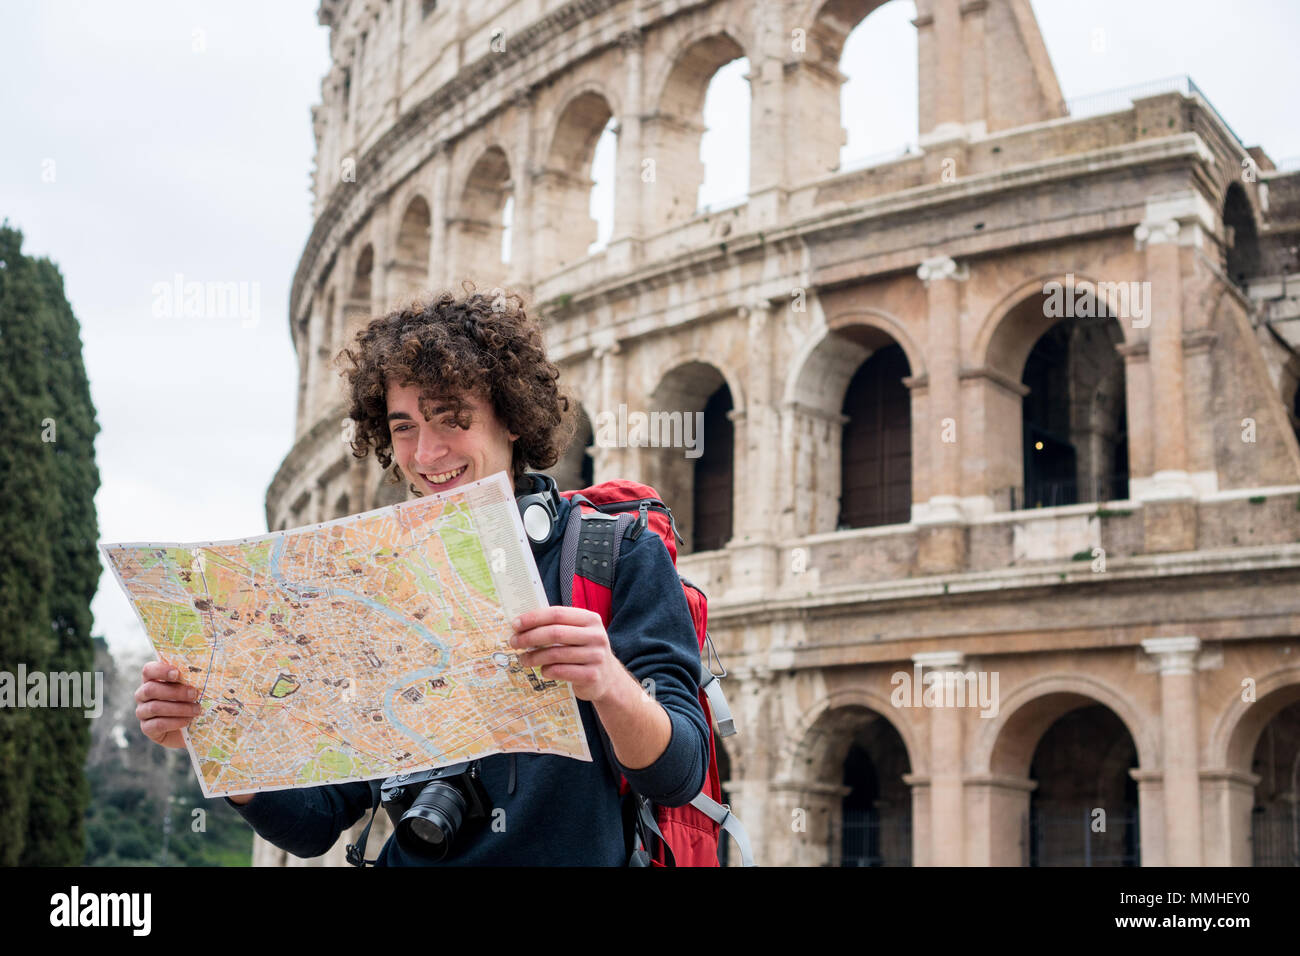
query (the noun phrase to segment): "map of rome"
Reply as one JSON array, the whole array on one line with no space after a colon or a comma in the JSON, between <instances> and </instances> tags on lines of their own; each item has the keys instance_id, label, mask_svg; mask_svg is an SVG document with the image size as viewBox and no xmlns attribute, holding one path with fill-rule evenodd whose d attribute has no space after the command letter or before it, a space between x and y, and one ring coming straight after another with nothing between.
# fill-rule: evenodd
<instances>
[{"instance_id":1,"label":"map of rome","mask_svg":"<svg viewBox=\"0 0 1300 956\"><path fill-rule=\"evenodd\" d=\"M513 616L548 604L505 472L451 491L308 527L230 541L187 544L104 544L102 550L137 612L159 658L175 665L186 682L200 689L201 710L184 735L205 797L380 778L504 752L555 754L591 760L575 698L568 682L544 681L534 669L521 666L509 642Z\"/></svg>"}]
</instances>

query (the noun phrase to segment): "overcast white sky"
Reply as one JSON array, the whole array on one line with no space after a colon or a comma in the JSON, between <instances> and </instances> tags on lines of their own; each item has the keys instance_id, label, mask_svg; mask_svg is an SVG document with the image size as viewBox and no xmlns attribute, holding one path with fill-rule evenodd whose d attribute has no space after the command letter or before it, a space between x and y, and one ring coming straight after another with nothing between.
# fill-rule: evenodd
<instances>
[{"instance_id":1,"label":"overcast white sky","mask_svg":"<svg viewBox=\"0 0 1300 956\"><path fill-rule=\"evenodd\" d=\"M317 0L126 0L116 3L8 0L0 14L0 215L26 234L25 251L54 259L81 325L84 355L100 426L96 449L102 484L96 498L101 541L212 540L264 533L266 488L293 441L297 368L287 324L287 290L311 225L308 184L314 151L309 114L328 64L328 33L316 23ZM1294 102L1300 5L1290 0L1089 0L1034 0L1033 5L1066 98L1188 73L1248 145L1262 144L1274 159L1300 156L1300 124ZM914 8L908 0L896 0L875 13L851 39L841 69L852 77L847 95L856 103L845 157L888 151L915 137L915 47L906 41ZM219 317L155 317L156 284L171 284L178 273L187 281L240 283L257 296L246 313ZM725 200L742 181L745 109L723 95L711 98L706 119L716 129L705 148L721 147L703 199ZM148 649L142 630L111 574L105 571L94 605L96 633L106 635L115 651Z\"/></svg>"}]
</instances>

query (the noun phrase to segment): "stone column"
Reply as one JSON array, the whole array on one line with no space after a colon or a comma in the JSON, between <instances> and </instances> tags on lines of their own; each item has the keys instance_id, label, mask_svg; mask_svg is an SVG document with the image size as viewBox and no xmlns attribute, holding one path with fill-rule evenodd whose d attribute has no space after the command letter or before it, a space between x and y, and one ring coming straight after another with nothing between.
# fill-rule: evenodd
<instances>
[{"instance_id":1,"label":"stone column","mask_svg":"<svg viewBox=\"0 0 1300 956\"><path fill-rule=\"evenodd\" d=\"M911 788L912 798L912 867L933 866L933 836L931 831L930 790L930 777L913 773L904 773L901 779Z\"/></svg>"},{"instance_id":2,"label":"stone column","mask_svg":"<svg viewBox=\"0 0 1300 956\"><path fill-rule=\"evenodd\" d=\"M1165 772L1155 769L1134 768L1129 770L1130 777L1136 781L1138 786L1140 845L1140 862L1142 866L1167 866L1167 853L1165 799L1163 785Z\"/></svg>"},{"instance_id":3,"label":"stone column","mask_svg":"<svg viewBox=\"0 0 1300 956\"><path fill-rule=\"evenodd\" d=\"M1151 300L1149 304L1149 360L1151 380L1151 410L1159 419L1151 428L1154 473L1144 498L1151 500L1167 500L1195 497L1187 472L1186 399L1184 385L1182 289L1179 237L1180 225L1175 219L1143 222L1134 232L1138 251L1145 251L1145 277L1151 284Z\"/></svg>"},{"instance_id":4,"label":"stone column","mask_svg":"<svg viewBox=\"0 0 1300 956\"><path fill-rule=\"evenodd\" d=\"M1199 768L1199 722L1196 663L1201 644L1199 638L1189 636L1145 639L1141 642L1144 650L1156 660L1160 674L1162 750L1164 761L1165 825L1167 864L1175 866L1200 866L1202 861L1201 814Z\"/></svg>"},{"instance_id":5,"label":"stone column","mask_svg":"<svg viewBox=\"0 0 1300 956\"><path fill-rule=\"evenodd\" d=\"M450 251L448 245L449 238L447 223L450 216L449 158L446 149L439 149L433 160L433 183L431 199L431 226L430 259L426 273L431 287L435 289L445 288L449 283L449 271Z\"/></svg>"},{"instance_id":6,"label":"stone column","mask_svg":"<svg viewBox=\"0 0 1300 956\"><path fill-rule=\"evenodd\" d=\"M789 866L827 866L840 860L840 846L832 843L837 825L842 825L841 802L852 789L846 785L809 781L787 781L774 783L771 788L772 833L789 833L788 841L773 840L764 865Z\"/></svg>"},{"instance_id":7,"label":"stone column","mask_svg":"<svg viewBox=\"0 0 1300 956\"><path fill-rule=\"evenodd\" d=\"M929 806L930 814L930 865L956 866L965 864L964 840L963 745L962 713L958 707L937 706L928 708L930 757ZM919 652L911 656L913 663L920 666L922 675L960 669L965 659L964 653L958 651Z\"/></svg>"},{"instance_id":8,"label":"stone column","mask_svg":"<svg viewBox=\"0 0 1300 956\"><path fill-rule=\"evenodd\" d=\"M968 271L947 257L937 257L923 261L916 273L927 289L928 313L927 332L929 420L915 425L927 431L930 449L930 519L954 520L960 517L958 498L960 491L960 445L963 440L960 401L960 342L961 282L968 278ZM956 440L944 441L945 436Z\"/></svg>"},{"instance_id":9,"label":"stone column","mask_svg":"<svg viewBox=\"0 0 1300 956\"><path fill-rule=\"evenodd\" d=\"M968 278L968 271L946 256L925 260L916 273L927 289L928 314L927 329L928 378L925 399L927 419L913 422L914 433L919 433L926 448L928 502L913 506L913 521L922 526L918 538L917 574L932 574L958 570L965 566L967 550L965 516L960 503L962 446L970 437L965 433L961 410L960 377L961 282Z\"/></svg>"},{"instance_id":10,"label":"stone column","mask_svg":"<svg viewBox=\"0 0 1300 956\"><path fill-rule=\"evenodd\" d=\"M789 482L783 495L785 514L780 533L787 537L835 531L839 507L839 484L842 428L849 418L841 413L812 407L798 401L784 402L782 435L784 470Z\"/></svg>"},{"instance_id":11,"label":"stone column","mask_svg":"<svg viewBox=\"0 0 1300 956\"><path fill-rule=\"evenodd\" d=\"M1201 787L1205 849L1203 863L1207 866L1235 866L1248 867L1253 864L1252 827L1251 817L1255 798L1255 788L1263 778L1256 774L1229 769L1201 771Z\"/></svg>"},{"instance_id":12,"label":"stone column","mask_svg":"<svg viewBox=\"0 0 1300 956\"><path fill-rule=\"evenodd\" d=\"M974 866L1024 866L1028 849L1024 842L1025 825L1030 807L1030 793L1039 786L1036 781L999 774L986 774L964 780L964 796L968 825L967 831L968 845L965 863Z\"/></svg>"},{"instance_id":13,"label":"stone column","mask_svg":"<svg viewBox=\"0 0 1300 956\"><path fill-rule=\"evenodd\" d=\"M961 58L962 76L961 91L963 99L963 120L967 127L983 127L986 123L987 111L987 85L985 65L985 14L989 0L962 0L960 5L962 54Z\"/></svg>"},{"instance_id":14,"label":"stone column","mask_svg":"<svg viewBox=\"0 0 1300 956\"><path fill-rule=\"evenodd\" d=\"M917 29L919 80L918 101L920 134L923 148L927 138L945 139L961 131L963 111L962 68L962 26L958 11L957 0L933 0L931 13L920 13L912 23Z\"/></svg>"},{"instance_id":15,"label":"stone column","mask_svg":"<svg viewBox=\"0 0 1300 956\"><path fill-rule=\"evenodd\" d=\"M781 465L776 456L763 454L763 447L776 447L778 438L769 424L774 392L772 329L769 301L760 299L739 310L738 321L746 324L746 383L745 406L727 413L734 426L733 467L733 536L730 544L733 586L742 594L749 593L758 598L771 594L781 584L778 566L781 556L776 546L777 529L772 514L777 498L772 492L782 482Z\"/></svg>"},{"instance_id":16,"label":"stone column","mask_svg":"<svg viewBox=\"0 0 1300 956\"><path fill-rule=\"evenodd\" d=\"M963 513L967 518L996 511L1010 511L1013 501L1019 509L1024 507L1021 498L1011 490L1023 486L1023 398L1030 389L994 368L986 366L978 368L964 368L960 373L962 421L961 487L963 491L960 500Z\"/></svg>"},{"instance_id":17,"label":"stone column","mask_svg":"<svg viewBox=\"0 0 1300 956\"><path fill-rule=\"evenodd\" d=\"M644 35L639 27L621 33L619 39L624 58L624 81L623 114L616 118L619 126L614 191L614 222L606 252L606 261L612 275L630 271L640 260L640 245L644 229L643 200L650 185L642 182L643 162L647 157L643 137L642 118L647 109L643 101Z\"/></svg>"},{"instance_id":18,"label":"stone column","mask_svg":"<svg viewBox=\"0 0 1300 956\"><path fill-rule=\"evenodd\" d=\"M616 413L618 402L627 400L625 391L617 387L622 365L619 356L621 349L612 332L607 330L593 349L593 360L598 366L598 393L594 397L597 404L589 410L593 429L593 482L598 483L618 477L645 479L639 472L629 471L627 449L602 444L600 422L603 413Z\"/></svg>"},{"instance_id":19,"label":"stone column","mask_svg":"<svg viewBox=\"0 0 1300 956\"><path fill-rule=\"evenodd\" d=\"M534 167L532 137L534 98L529 90L521 89L515 93L512 103L517 116L516 146L511 163L514 201L511 228L511 260L506 269L506 286L528 292L537 278L534 268L533 225L536 220L532 189L533 183L532 171Z\"/></svg>"}]
</instances>

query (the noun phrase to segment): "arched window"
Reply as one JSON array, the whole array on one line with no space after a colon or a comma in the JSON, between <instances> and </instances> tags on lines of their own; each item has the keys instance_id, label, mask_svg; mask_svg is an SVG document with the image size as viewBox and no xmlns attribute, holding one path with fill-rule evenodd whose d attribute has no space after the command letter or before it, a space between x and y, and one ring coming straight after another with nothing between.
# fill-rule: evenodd
<instances>
[{"instance_id":1,"label":"arched window","mask_svg":"<svg viewBox=\"0 0 1300 956\"><path fill-rule=\"evenodd\" d=\"M411 200L403 215L396 240L393 270L394 291L399 297L414 296L422 292L428 284L428 272L431 237L431 218L428 203L419 195Z\"/></svg>"},{"instance_id":2,"label":"arched window","mask_svg":"<svg viewBox=\"0 0 1300 956\"><path fill-rule=\"evenodd\" d=\"M1244 287L1249 279L1259 274L1261 261L1258 237L1250 204L1243 187L1234 181L1229 187L1226 194L1223 215L1225 238L1224 268L1230 279L1239 286Z\"/></svg>"},{"instance_id":3,"label":"arched window","mask_svg":"<svg viewBox=\"0 0 1300 956\"><path fill-rule=\"evenodd\" d=\"M909 522L911 513L911 398L903 380L910 372L906 356L897 344L876 350L859 368L851 380L845 395L842 413L848 419L841 429L841 507L837 528L853 528Z\"/></svg>"},{"instance_id":4,"label":"arched window","mask_svg":"<svg viewBox=\"0 0 1300 956\"><path fill-rule=\"evenodd\" d=\"M721 549L732 537L733 519L732 511L733 491L733 425L726 413L733 408L730 391L724 382L710 397L703 410L703 454L695 461L693 551Z\"/></svg>"},{"instance_id":5,"label":"arched window","mask_svg":"<svg viewBox=\"0 0 1300 956\"><path fill-rule=\"evenodd\" d=\"M840 169L853 169L915 148L918 141L918 67L916 29L910 24L918 15L912 0L895 0L880 5L864 16L861 11L867 5L860 2L848 4L841 1L827 7L845 7L844 14L862 16L844 40L838 68L847 78L841 89L840 105L845 141L840 151Z\"/></svg>"}]
</instances>

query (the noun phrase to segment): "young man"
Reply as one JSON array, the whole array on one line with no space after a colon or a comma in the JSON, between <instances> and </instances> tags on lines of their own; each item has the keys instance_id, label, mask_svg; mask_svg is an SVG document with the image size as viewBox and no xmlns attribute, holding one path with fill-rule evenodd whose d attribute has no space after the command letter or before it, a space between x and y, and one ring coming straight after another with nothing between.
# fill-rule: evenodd
<instances>
[{"instance_id":1,"label":"young man","mask_svg":"<svg viewBox=\"0 0 1300 956\"><path fill-rule=\"evenodd\" d=\"M551 607L522 615L513 638L523 664L537 667L543 678L570 681L579 703L592 763L551 755L496 755L480 761L482 784L503 826L480 827L459 837L441 865L625 865L629 856L616 777L624 774L633 788L660 804L677 807L690 801L703 786L708 757L708 729L697 697L699 654L692 620L671 558L658 535L644 534L622 544L608 631L594 611L560 606L560 532L532 548ZM354 456L363 458L372 448L385 470L394 462L415 495L450 489L504 470L511 475L518 496L538 489L525 469L552 467L574 431L569 401L555 386L559 371L546 359L540 329L517 300L471 294L461 300L446 294L373 320L341 354L350 390ZM371 784L360 782L226 798L263 838L301 858L321 855L373 805ZM183 747L180 731L199 711L190 687L169 677L166 663L145 664L137 714L144 734L164 746ZM390 838L379 854L380 865L429 865L434 861L408 852ZM572 507L551 488L561 530ZM617 765L611 767L597 729L597 719L607 733Z\"/></svg>"}]
</instances>

